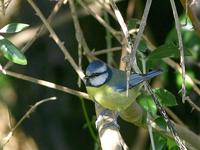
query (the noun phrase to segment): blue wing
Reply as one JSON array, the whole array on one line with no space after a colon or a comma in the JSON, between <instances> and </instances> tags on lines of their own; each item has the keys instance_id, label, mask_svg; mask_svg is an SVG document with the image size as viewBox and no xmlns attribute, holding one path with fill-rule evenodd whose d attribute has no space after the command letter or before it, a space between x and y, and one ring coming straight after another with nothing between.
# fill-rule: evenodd
<instances>
[{"instance_id":1,"label":"blue wing","mask_svg":"<svg viewBox=\"0 0 200 150\"><path fill-rule=\"evenodd\" d=\"M130 75L129 84L129 88L131 88L143 82L144 81L148 80L152 78L161 74L163 72L160 70L155 70L151 71L146 74L139 74L135 73ZM118 79L121 81L117 82L117 84L111 86L118 92L121 92L126 90L127 86L126 87L127 83L125 78L125 80L122 80Z\"/></svg>"}]
</instances>

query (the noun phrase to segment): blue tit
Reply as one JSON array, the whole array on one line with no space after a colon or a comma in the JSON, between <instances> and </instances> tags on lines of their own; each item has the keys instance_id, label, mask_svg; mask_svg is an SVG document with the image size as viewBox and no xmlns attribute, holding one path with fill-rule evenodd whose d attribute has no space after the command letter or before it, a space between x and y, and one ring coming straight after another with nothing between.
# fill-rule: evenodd
<instances>
[{"instance_id":1,"label":"blue tit","mask_svg":"<svg viewBox=\"0 0 200 150\"><path fill-rule=\"evenodd\" d=\"M129 84L128 95L126 94L127 86L127 79L126 72L111 67L99 60L94 60L96 61L91 62L86 69L86 75L84 78L86 89L88 93L94 100L95 101L104 107L115 111L120 111L127 108L129 106L135 101L137 97L140 93L140 90L142 86L142 82L150 79L162 73L158 70L151 71L146 74L140 74L134 73L130 75Z\"/></svg>"}]
</instances>

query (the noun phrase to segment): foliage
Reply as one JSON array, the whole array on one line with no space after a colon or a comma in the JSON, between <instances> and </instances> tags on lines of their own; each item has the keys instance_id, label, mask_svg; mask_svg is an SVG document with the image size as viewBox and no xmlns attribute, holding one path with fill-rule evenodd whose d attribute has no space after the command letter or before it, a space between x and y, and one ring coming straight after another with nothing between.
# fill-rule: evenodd
<instances>
[{"instance_id":1,"label":"foliage","mask_svg":"<svg viewBox=\"0 0 200 150\"><path fill-rule=\"evenodd\" d=\"M5 57L9 60L17 64L24 65L28 64L27 63L26 57L22 54L19 48L18 48L7 39L4 36L0 35L0 53L2 53L4 57ZM10 23L12 24L7 24L7 25L0 29L0 34L4 34L15 33L22 31L28 27L30 25L19 23Z\"/></svg>"}]
</instances>

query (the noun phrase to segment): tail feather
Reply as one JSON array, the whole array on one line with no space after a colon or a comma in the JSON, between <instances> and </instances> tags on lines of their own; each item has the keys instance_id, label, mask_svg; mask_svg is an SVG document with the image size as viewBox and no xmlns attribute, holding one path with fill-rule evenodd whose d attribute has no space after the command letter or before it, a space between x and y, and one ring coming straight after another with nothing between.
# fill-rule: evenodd
<instances>
[{"instance_id":1,"label":"tail feather","mask_svg":"<svg viewBox=\"0 0 200 150\"><path fill-rule=\"evenodd\" d=\"M162 72L162 70L153 70L151 71L146 74L141 75L146 79L144 80L148 80L161 74Z\"/></svg>"},{"instance_id":2,"label":"tail feather","mask_svg":"<svg viewBox=\"0 0 200 150\"><path fill-rule=\"evenodd\" d=\"M163 72L160 70L154 70L152 71L151 71L145 74L133 74L130 76L129 85L131 87L133 87L144 81L148 80L161 74Z\"/></svg>"}]
</instances>

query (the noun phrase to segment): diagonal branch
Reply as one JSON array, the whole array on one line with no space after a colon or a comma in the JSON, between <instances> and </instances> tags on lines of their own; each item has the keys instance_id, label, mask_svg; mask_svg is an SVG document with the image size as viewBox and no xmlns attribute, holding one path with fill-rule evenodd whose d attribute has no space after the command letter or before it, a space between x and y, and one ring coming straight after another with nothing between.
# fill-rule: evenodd
<instances>
[{"instance_id":1,"label":"diagonal branch","mask_svg":"<svg viewBox=\"0 0 200 150\"><path fill-rule=\"evenodd\" d=\"M86 93L74 90L67 87L63 86L47 81L35 78L25 75L21 74L6 70L1 71L6 75L20 79L34 83L40 85L50 88L65 92L66 93L68 93L79 97L83 97L83 98L91 100L91 98Z\"/></svg>"},{"instance_id":2,"label":"diagonal branch","mask_svg":"<svg viewBox=\"0 0 200 150\"><path fill-rule=\"evenodd\" d=\"M101 24L102 25L110 32L111 32L114 37L120 42L121 42L121 40L119 36L119 32L118 32L112 28L109 24L106 23L104 19L101 19L103 18L96 13L95 12L95 11L91 9L91 8L84 4L85 3L81 0L76 1L86 10Z\"/></svg>"},{"instance_id":3,"label":"diagonal branch","mask_svg":"<svg viewBox=\"0 0 200 150\"><path fill-rule=\"evenodd\" d=\"M176 6L174 0L170 0L170 1L172 8L173 13L175 21L176 30L178 38L179 47L180 53L180 64L182 71L182 81L183 79L182 88L182 101L184 104L186 97L186 91L185 80L186 76L185 69L185 62L184 51L182 38L181 33L181 25L179 21L178 12L177 14Z\"/></svg>"},{"instance_id":4,"label":"diagonal branch","mask_svg":"<svg viewBox=\"0 0 200 150\"><path fill-rule=\"evenodd\" d=\"M3 149L8 142L9 142L17 128L18 128L25 119L29 117L32 112L34 112L35 109L40 105L46 102L53 101L57 99L56 97L51 97L49 98L48 98L41 100L33 105L22 117L16 124L13 128L11 128L10 132L2 139L0 141L0 149Z\"/></svg>"},{"instance_id":5,"label":"diagonal branch","mask_svg":"<svg viewBox=\"0 0 200 150\"><path fill-rule=\"evenodd\" d=\"M85 76L83 72L78 66L75 62L74 60L68 51L65 47L63 42L61 42L61 41L53 29L49 24L44 16L40 10L32 0L27 0L32 7L35 11L48 30L50 34L50 35L54 41L59 47L60 49L63 53L65 57L65 59L67 59L81 79L83 79L84 75Z\"/></svg>"},{"instance_id":6,"label":"diagonal branch","mask_svg":"<svg viewBox=\"0 0 200 150\"><path fill-rule=\"evenodd\" d=\"M85 53L90 53L90 50L88 46L82 31L78 18L74 2L74 0L69 0L69 4L70 8L73 21L75 28L77 42L83 47ZM91 58L89 58L93 55L88 55L88 59L91 60ZM92 58L94 59L94 55Z\"/></svg>"}]
</instances>

